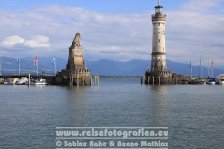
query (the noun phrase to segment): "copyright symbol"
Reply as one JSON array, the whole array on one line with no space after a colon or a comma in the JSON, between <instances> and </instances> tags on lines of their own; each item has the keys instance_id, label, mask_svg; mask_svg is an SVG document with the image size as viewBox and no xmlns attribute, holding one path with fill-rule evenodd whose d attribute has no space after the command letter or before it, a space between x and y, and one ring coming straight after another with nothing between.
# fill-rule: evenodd
<instances>
[{"instance_id":1,"label":"copyright symbol","mask_svg":"<svg viewBox=\"0 0 224 149\"><path fill-rule=\"evenodd\" d=\"M57 147L61 147L62 146L62 142L60 141L56 141L56 145Z\"/></svg>"}]
</instances>

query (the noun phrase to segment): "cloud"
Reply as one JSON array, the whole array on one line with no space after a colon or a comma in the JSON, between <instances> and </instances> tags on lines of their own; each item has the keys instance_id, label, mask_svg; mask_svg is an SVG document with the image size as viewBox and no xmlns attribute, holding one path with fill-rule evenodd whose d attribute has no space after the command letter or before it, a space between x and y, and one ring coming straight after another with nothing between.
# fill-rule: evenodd
<instances>
[{"instance_id":1,"label":"cloud","mask_svg":"<svg viewBox=\"0 0 224 149\"><path fill-rule=\"evenodd\" d=\"M19 44L23 44L25 41L23 38L17 35L14 35L12 36L7 37L2 41L2 45L6 47L12 47Z\"/></svg>"},{"instance_id":2,"label":"cloud","mask_svg":"<svg viewBox=\"0 0 224 149\"><path fill-rule=\"evenodd\" d=\"M128 13L118 14L94 12L83 8L59 6L54 5L38 8L31 10L17 12L1 11L0 24L0 40L3 46L7 47L7 44L3 44L6 39L12 35L16 34L25 41L20 40L21 43L7 42L12 47L23 46L24 53L30 51L29 55L51 56L49 51L43 51L36 53L38 51L31 51L30 48L53 48L56 54L66 58L68 54L68 47L70 46L76 32L81 32L81 43L85 51L86 58L91 59L98 59L105 58L117 60L148 59L151 57L152 33L152 26L150 16L154 11L142 13ZM207 57L212 57L217 63L217 65L224 65L223 58L223 46L215 46L224 44L224 28L222 27L224 23L224 15L218 5L223 4L222 0L189 0L178 9L166 11L166 5L164 7L167 18L166 38L167 48L167 55L170 60L181 62L189 63L190 59L195 64L199 63L200 56ZM11 55L9 50L3 54ZM24 38L22 37L33 37L31 38ZM49 42L51 40L51 46Z\"/></svg>"},{"instance_id":3,"label":"cloud","mask_svg":"<svg viewBox=\"0 0 224 149\"><path fill-rule=\"evenodd\" d=\"M24 46L30 48L48 48L50 47L49 38L45 36L41 35L33 36L32 38L27 40L17 35L13 35L13 36L6 37L2 42L2 46L8 48L12 48L18 46Z\"/></svg>"},{"instance_id":4,"label":"cloud","mask_svg":"<svg viewBox=\"0 0 224 149\"><path fill-rule=\"evenodd\" d=\"M198 1L192 0L188 0L182 7L183 9L194 11L208 10L212 8L217 7L219 4L220 6L221 0L197 0Z\"/></svg>"},{"instance_id":5,"label":"cloud","mask_svg":"<svg viewBox=\"0 0 224 149\"><path fill-rule=\"evenodd\" d=\"M25 46L32 48L48 48L50 47L49 38L45 36L39 35L35 36L33 36L30 40L26 40L24 43L24 47Z\"/></svg>"}]
</instances>

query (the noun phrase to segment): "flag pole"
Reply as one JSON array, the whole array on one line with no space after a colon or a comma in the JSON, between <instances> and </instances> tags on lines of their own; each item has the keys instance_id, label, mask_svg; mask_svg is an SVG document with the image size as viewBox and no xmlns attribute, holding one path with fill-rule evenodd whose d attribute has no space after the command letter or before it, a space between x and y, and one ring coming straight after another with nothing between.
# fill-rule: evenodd
<instances>
[{"instance_id":1,"label":"flag pole","mask_svg":"<svg viewBox=\"0 0 224 149\"><path fill-rule=\"evenodd\" d=\"M38 77L38 65L39 61L38 63L38 57L36 55L34 58L34 64L36 67L36 73Z\"/></svg>"},{"instance_id":2,"label":"flag pole","mask_svg":"<svg viewBox=\"0 0 224 149\"><path fill-rule=\"evenodd\" d=\"M56 59L55 54L52 60L52 64L54 65L54 73L56 77Z\"/></svg>"},{"instance_id":3,"label":"flag pole","mask_svg":"<svg viewBox=\"0 0 224 149\"><path fill-rule=\"evenodd\" d=\"M211 67L211 73L212 79L214 77L213 70L213 66L214 62L212 58Z\"/></svg>"},{"instance_id":4,"label":"flag pole","mask_svg":"<svg viewBox=\"0 0 224 149\"><path fill-rule=\"evenodd\" d=\"M38 61L36 65L37 71L37 77L38 75Z\"/></svg>"},{"instance_id":5,"label":"flag pole","mask_svg":"<svg viewBox=\"0 0 224 149\"><path fill-rule=\"evenodd\" d=\"M57 69L56 65L57 67L56 62L56 58L54 49L52 47L53 54L54 52L54 58L53 56L52 62L54 66L54 71L55 77L57 73Z\"/></svg>"},{"instance_id":6,"label":"flag pole","mask_svg":"<svg viewBox=\"0 0 224 149\"><path fill-rule=\"evenodd\" d=\"M18 57L18 65L19 75L20 77L20 59Z\"/></svg>"}]
</instances>

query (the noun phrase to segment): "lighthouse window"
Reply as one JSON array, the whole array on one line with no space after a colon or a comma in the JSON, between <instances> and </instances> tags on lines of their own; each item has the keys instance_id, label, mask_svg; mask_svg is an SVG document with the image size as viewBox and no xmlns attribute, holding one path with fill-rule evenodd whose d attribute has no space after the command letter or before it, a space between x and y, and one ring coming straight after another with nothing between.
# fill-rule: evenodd
<instances>
[{"instance_id":1,"label":"lighthouse window","mask_svg":"<svg viewBox=\"0 0 224 149\"><path fill-rule=\"evenodd\" d=\"M160 39L158 41L160 44Z\"/></svg>"},{"instance_id":2,"label":"lighthouse window","mask_svg":"<svg viewBox=\"0 0 224 149\"><path fill-rule=\"evenodd\" d=\"M160 23L158 23L158 26L160 26Z\"/></svg>"}]
</instances>

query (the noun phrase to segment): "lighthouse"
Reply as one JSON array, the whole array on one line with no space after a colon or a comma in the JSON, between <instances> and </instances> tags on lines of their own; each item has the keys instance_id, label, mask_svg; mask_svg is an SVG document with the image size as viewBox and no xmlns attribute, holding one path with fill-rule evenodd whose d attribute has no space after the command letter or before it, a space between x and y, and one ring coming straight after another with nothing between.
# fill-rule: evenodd
<instances>
[{"instance_id":1,"label":"lighthouse","mask_svg":"<svg viewBox=\"0 0 224 149\"><path fill-rule=\"evenodd\" d=\"M166 59L166 14L163 13L163 6L160 5L160 0L158 0L158 4L159 5L155 6L155 12L151 17L153 29L152 36L152 44L151 63L151 70L147 70L145 74L145 83L148 84L167 84L171 82L172 82L172 73L168 71Z\"/></svg>"},{"instance_id":2,"label":"lighthouse","mask_svg":"<svg viewBox=\"0 0 224 149\"><path fill-rule=\"evenodd\" d=\"M163 7L161 6L160 5L160 1L158 1L158 6L155 7L155 14L152 15L153 34L152 43L152 47L151 68L151 72L157 73L158 72L165 71L167 70L166 57L166 47L165 43L166 35L165 31L166 19L166 15L162 13L164 12L162 11Z\"/></svg>"}]
</instances>

